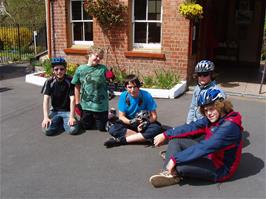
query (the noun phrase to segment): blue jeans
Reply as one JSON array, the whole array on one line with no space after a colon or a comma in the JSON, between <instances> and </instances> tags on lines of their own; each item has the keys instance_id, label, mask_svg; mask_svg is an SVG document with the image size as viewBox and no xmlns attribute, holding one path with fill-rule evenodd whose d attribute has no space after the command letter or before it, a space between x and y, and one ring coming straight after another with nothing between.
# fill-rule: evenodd
<instances>
[{"instance_id":1,"label":"blue jeans","mask_svg":"<svg viewBox=\"0 0 266 199\"><path fill-rule=\"evenodd\" d=\"M77 123L75 125L71 126L68 124L69 118L69 112L51 111L49 115L49 116L51 119L51 123L49 127L47 128L43 128L43 133L44 131L45 135L50 136L64 131L69 134L73 135L78 133L79 129L79 127Z\"/></svg>"},{"instance_id":2,"label":"blue jeans","mask_svg":"<svg viewBox=\"0 0 266 199\"><path fill-rule=\"evenodd\" d=\"M176 169L177 173L181 176L185 177L189 177L203 179L212 181L216 181L217 177L216 172L216 170L212 162L209 158L205 157L204 157L199 158L199 159L181 164L177 164ZM182 151L191 146L198 143L198 141L192 139L186 138L176 138L178 139L173 139L169 141L164 165L164 169L166 169L166 166L170 159L170 158L174 153Z\"/></svg>"}]
</instances>

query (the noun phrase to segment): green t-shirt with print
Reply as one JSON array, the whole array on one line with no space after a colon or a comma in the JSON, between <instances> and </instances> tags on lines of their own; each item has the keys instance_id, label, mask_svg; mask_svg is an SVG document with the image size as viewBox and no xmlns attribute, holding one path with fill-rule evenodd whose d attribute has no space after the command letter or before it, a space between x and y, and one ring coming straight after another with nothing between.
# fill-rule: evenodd
<instances>
[{"instance_id":1,"label":"green t-shirt with print","mask_svg":"<svg viewBox=\"0 0 266 199\"><path fill-rule=\"evenodd\" d=\"M107 84L105 76L106 70L107 72L107 67L104 65L99 64L95 66L84 65L80 65L75 72L75 73L71 82L73 84L78 84L81 86L80 91L80 104L83 110L87 110L91 111L98 112L108 111L108 105L109 101L108 99Z\"/></svg>"}]
</instances>

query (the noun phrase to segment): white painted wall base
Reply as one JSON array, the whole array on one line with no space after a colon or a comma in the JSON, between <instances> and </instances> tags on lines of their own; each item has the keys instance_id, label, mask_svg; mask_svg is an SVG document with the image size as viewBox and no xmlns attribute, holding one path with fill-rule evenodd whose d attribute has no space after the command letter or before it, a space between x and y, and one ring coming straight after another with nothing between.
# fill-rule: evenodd
<instances>
[{"instance_id":1,"label":"white painted wall base","mask_svg":"<svg viewBox=\"0 0 266 199\"><path fill-rule=\"evenodd\" d=\"M43 86L47 78L38 76L38 74L44 73L42 72L39 72L35 73L27 74L25 78L25 82L33 84L39 86Z\"/></svg>"},{"instance_id":2,"label":"white painted wall base","mask_svg":"<svg viewBox=\"0 0 266 199\"><path fill-rule=\"evenodd\" d=\"M154 98L168 98L173 99L179 96L185 92L186 90L186 81L180 81L182 82L176 85L171 89L158 89L142 88L140 89L148 91ZM119 95L122 93L120 92L114 92L115 95Z\"/></svg>"},{"instance_id":3,"label":"white painted wall base","mask_svg":"<svg viewBox=\"0 0 266 199\"><path fill-rule=\"evenodd\" d=\"M142 89L147 91L155 98L168 98L173 99L179 96L185 92L187 87L186 82L187 81L180 81L182 82L176 85L171 89L159 89L141 88ZM34 73L26 75L25 81L28 83L34 84L39 86L43 86L47 78L38 76L37 74L43 73L41 72L36 72L38 73ZM115 95L119 95L122 93L120 92L114 92Z\"/></svg>"}]
</instances>

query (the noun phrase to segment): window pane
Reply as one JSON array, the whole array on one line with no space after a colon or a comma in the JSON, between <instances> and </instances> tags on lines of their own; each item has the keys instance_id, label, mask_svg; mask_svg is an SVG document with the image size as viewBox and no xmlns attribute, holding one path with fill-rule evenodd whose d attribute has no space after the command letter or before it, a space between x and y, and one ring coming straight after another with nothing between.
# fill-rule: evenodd
<instances>
[{"instance_id":1,"label":"window pane","mask_svg":"<svg viewBox=\"0 0 266 199\"><path fill-rule=\"evenodd\" d=\"M83 19L86 20L92 20L92 17L90 16L89 15L86 11L87 10L83 9Z\"/></svg>"},{"instance_id":2,"label":"window pane","mask_svg":"<svg viewBox=\"0 0 266 199\"><path fill-rule=\"evenodd\" d=\"M134 8L134 12L135 20L146 20L146 0L135 0Z\"/></svg>"},{"instance_id":3,"label":"window pane","mask_svg":"<svg viewBox=\"0 0 266 199\"><path fill-rule=\"evenodd\" d=\"M81 1L72 1L72 20L81 20Z\"/></svg>"},{"instance_id":4,"label":"window pane","mask_svg":"<svg viewBox=\"0 0 266 199\"><path fill-rule=\"evenodd\" d=\"M148 23L135 23L135 43L146 43L146 38L147 28L146 24Z\"/></svg>"},{"instance_id":5,"label":"window pane","mask_svg":"<svg viewBox=\"0 0 266 199\"><path fill-rule=\"evenodd\" d=\"M92 41L93 39L93 29L92 31L93 26L91 22L87 22L89 23L85 23L85 40L88 41Z\"/></svg>"},{"instance_id":6,"label":"window pane","mask_svg":"<svg viewBox=\"0 0 266 199\"><path fill-rule=\"evenodd\" d=\"M159 23L149 23L149 32L148 43L160 43L161 28L161 24Z\"/></svg>"},{"instance_id":7,"label":"window pane","mask_svg":"<svg viewBox=\"0 0 266 199\"><path fill-rule=\"evenodd\" d=\"M82 34L83 36L83 32L82 25L84 23L73 23L73 30L74 36L74 40L80 40L78 41L84 40L81 38L83 38Z\"/></svg>"},{"instance_id":8,"label":"window pane","mask_svg":"<svg viewBox=\"0 0 266 199\"><path fill-rule=\"evenodd\" d=\"M148 3L148 20L160 20L161 16L161 0L149 0Z\"/></svg>"}]
</instances>

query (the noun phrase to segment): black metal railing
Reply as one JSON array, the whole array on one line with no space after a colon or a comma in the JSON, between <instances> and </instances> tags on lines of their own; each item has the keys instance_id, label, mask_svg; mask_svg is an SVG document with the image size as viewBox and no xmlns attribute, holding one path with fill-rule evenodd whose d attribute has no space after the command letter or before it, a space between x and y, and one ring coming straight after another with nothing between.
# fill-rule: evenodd
<instances>
[{"instance_id":1,"label":"black metal railing","mask_svg":"<svg viewBox=\"0 0 266 199\"><path fill-rule=\"evenodd\" d=\"M0 63L6 63L10 61L14 61L29 60L37 54L47 50L46 28L45 24L32 25L22 24L1 24L0 27Z\"/></svg>"}]
</instances>

